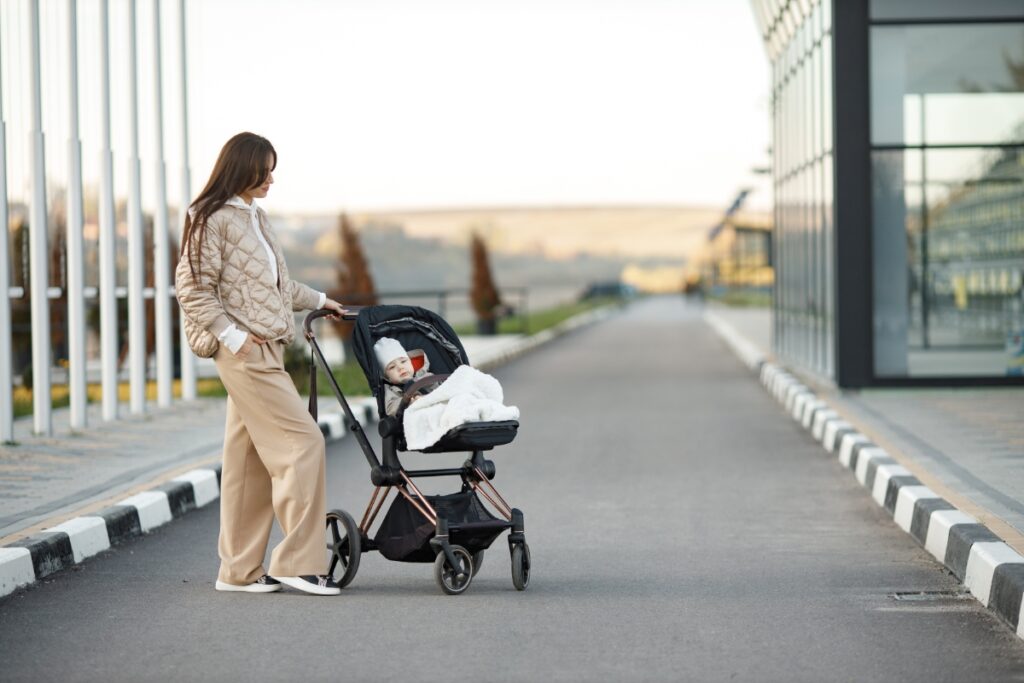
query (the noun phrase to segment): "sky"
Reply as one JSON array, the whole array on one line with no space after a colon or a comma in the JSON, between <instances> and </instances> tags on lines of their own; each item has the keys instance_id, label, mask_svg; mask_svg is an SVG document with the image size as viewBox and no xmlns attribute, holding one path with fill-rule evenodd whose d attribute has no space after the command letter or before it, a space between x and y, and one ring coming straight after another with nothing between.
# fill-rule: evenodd
<instances>
[{"instance_id":1,"label":"sky","mask_svg":"<svg viewBox=\"0 0 1024 683\"><path fill-rule=\"evenodd\" d=\"M269 137L280 156L273 189L263 205L280 214L431 207L646 204L728 205L738 188L756 182L750 171L769 160L768 65L748 0L294 0L192 0L188 3L191 164L194 190L200 190L224 141L245 129ZM751 198L754 208L771 206L766 190Z\"/></svg>"}]
</instances>

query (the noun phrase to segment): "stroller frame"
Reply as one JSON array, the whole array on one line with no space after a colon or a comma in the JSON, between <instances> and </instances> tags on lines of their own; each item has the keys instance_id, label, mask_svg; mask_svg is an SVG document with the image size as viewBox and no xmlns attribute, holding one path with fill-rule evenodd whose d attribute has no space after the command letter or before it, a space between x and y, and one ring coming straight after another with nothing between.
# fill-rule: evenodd
<instances>
[{"instance_id":1,"label":"stroller frame","mask_svg":"<svg viewBox=\"0 0 1024 683\"><path fill-rule=\"evenodd\" d=\"M307 315L303 322L304 335L311 348L309 413L317 419L317 368L322 369L344 413L344 425L355 437L370 467L370 480L375 487L358 526L347 512L332 509L326 517L334 540L326 547L333 552L327 574L333 576L340 562L344 571L337 583L343 587L354 579L361 553L379 549L369 532L393 489L434 526L434 536L428 541L435 554L435 577L446 594L458 594L465 591L482 562L484 550L480 550L471 557L465 548L450 542L450 534L459 530L458 523L450 524L414 483L413 478L459 476L462 482L461 492L471 491L484 497L505 521L495 520L501 531L510 530L508 542L511 555L513 584L517 590L525 590L529 582L530 560L522 511L510 505L491 482L497 472L494 462L483 457L483 449L475 449L461 467L406 470L398 458L400 421L390 417L382 418L378 430L382 438L383 461L378 458L359 420L353 412L325 358L312 328L313 321L332 314L331 310L321 309ZM355 321L363 306L349 306L342 320ZM345 527L345 539L341 538L338 522Z\"/></svg>"}]
</instances>

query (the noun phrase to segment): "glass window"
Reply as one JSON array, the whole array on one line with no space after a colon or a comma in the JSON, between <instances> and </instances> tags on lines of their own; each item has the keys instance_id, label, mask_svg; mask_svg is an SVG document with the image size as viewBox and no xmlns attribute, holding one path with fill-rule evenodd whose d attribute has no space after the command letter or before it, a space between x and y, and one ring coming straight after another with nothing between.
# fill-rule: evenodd
<instances>
[{"instance_id":1,"label":"glass window","mask_svg":"<svg viewBox=\"0 0 1024 683\"><path fill-rule=\"evenodd\" d=\"M983 25L879 27L871 28L871 138L873 143L886 145L973 144L1024 142L1024 24L981 24Z\"/></svg>"},{"instance_id":2,"label":"glass window","mask_svg":"<svg viewBox=\"0 0 1024 683\"><path fill-rule=\"evenodd\" d=\"M822 95L822 121L823 147L825 151L832 151L833 125L832 117L833 107L833 92L832 53L831 36L827 35L823 38L821 47L822 65L822 76L825 84Z\"/></svg>"},{"instance_id":3,"label":"glass window","mask_svg":"<svg viewBox=\"0 0 1024 683\"><path fill-rule=\"evenodd\" d=\"M1024 147L999 149L977 148L879 151L873 152L875 344L875 372L881 376L996 376L1006 374L1013 366L1015 353L1008 341L1024 332L1021 283L1024 263Z\"/></svg>"},{"instance_id":4,"label":"glass window","mask_svg":"<svg viewBox=\"0 0 1024 683\"><path fill-rule=\"evenodd\" d=\"M911 20L977 18L1024 18L1024 4L1019 0L973 0L969 2L962 0L870 0L870 17L874 20Z\"/></svg>"}]
</instances>

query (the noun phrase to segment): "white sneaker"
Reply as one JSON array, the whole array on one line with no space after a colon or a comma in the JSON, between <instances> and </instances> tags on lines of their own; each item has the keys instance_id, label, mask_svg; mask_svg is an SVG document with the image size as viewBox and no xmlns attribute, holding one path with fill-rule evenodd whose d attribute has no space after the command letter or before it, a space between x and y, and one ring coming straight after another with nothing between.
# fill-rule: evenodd
<instances>
[{"instance_id":1,"label":"white sneaker","mask_svg":"<svg viewBox=\"0 0 1024 683\"><path fill-rule=\"evenodd\" d=\"M215 585L216 591L235 592L267 593L281 590L281 583L268 575L263 575L253 583L242 585L231 584L217 580Z\"/></svg>"},{"instance_id":2,"label":"white sneaker","mask_svg":"<svg viewBox=\"0 0 1024 683\"><path fill-rule=\"evenodd\" d=\"M310 594L319 595L340 595L341 589L330 577L321 575L302 575L304 576L282 577L276 577L277 580L284 584L296 589Z\"/></svg>"}]
</instances>

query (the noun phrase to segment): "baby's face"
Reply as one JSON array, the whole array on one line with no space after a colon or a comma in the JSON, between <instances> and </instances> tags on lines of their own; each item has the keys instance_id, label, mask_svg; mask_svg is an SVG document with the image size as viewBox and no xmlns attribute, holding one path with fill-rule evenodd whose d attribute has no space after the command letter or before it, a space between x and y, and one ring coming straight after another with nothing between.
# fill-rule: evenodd
<instances>
[{"instance_id":1,"label":"baby's face","mask_svg":"<svg viewBox=\"0 0 1024 683\"><path fill-rule=\"evenodd\" d=\"M411 361L407 356L402 356L391 361L385 368L385 375L389 382L396 384L401 384L413 378L414 370Z\"/></svg>"}]
</instances>

